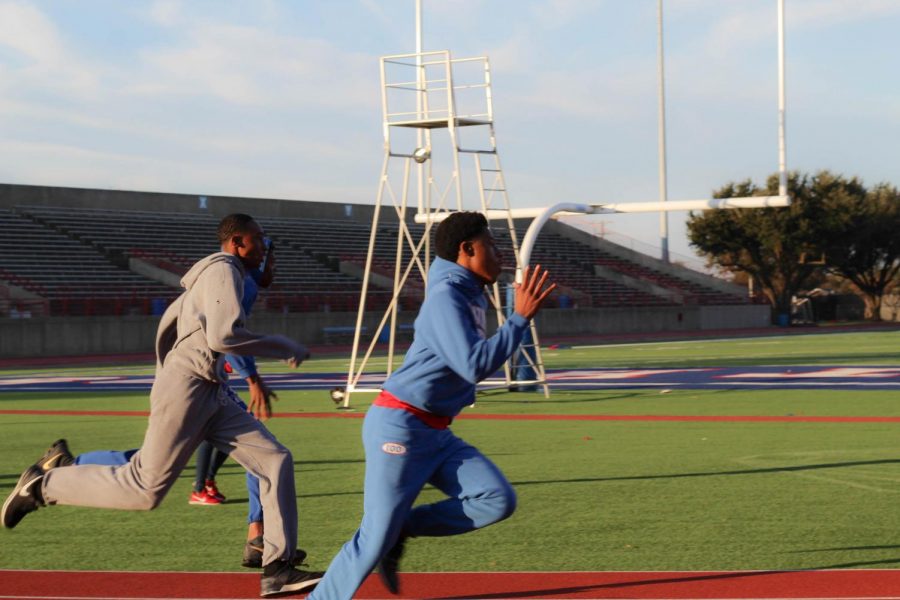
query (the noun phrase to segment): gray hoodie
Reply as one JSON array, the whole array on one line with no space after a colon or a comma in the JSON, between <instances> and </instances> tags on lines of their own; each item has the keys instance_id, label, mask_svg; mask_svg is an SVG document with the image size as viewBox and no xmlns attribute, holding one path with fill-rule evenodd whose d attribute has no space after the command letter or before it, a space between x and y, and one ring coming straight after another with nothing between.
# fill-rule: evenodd
<instances>
[{"instance_id":1,"label":"gray hoodie","mask_svg":"<svg viewBox=\"0 0 900 600\"><path fill-rule=\"evenodd\" d=\"M190 375L216 382L223 382L228 379L224 369L224 354L257 355L300 362L308 356L308 350L303 345L284 336L255 334L245 328L245 316L241 304L243 291L244 268L238 257L220 251L198 261L180 281L185 290L166 310L158 327L156 343L157 371L164 366L173 366Z\"/></svg>"}]
</instances>

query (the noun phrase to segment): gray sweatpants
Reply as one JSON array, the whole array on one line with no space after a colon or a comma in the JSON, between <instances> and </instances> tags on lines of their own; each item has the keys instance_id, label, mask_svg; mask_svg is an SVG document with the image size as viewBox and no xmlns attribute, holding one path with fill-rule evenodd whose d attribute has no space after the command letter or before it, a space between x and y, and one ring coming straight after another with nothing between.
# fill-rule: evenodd
<instances>
[{"instance_id":1,"label":"gray sweatpants","mask_svg":"<svg viewBox=\"0 0 900 600\"><path fill-rule=\"evenodd\" d=\"M221 384L193 377L176 368L164 368L158 372L150 394L151 407L148 427L142 446L127 464L117 467L90 465L80 465L50 470L44 477L42 492L46 503L55 504L133 510L149 510L158 506L178 477L199 444L205 439L228 454L248 471L260 479L260 496L264 514L264 565L276 559L291 560L297 543L297 511L292 455L262 424L233 401Z\"/></svg>"}]
</instances>

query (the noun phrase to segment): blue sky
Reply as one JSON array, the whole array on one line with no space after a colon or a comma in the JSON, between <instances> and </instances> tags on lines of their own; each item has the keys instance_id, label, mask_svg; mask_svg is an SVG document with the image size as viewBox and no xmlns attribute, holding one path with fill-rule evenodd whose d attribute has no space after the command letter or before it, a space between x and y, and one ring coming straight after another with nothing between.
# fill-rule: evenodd
<instances>
[{"instance_id":1,"label":"blue sky","mask_svg":"<svg viewBox=\"0 0 900 600\"><path fill-rule=\"evenodd\" d=\"M218 1L0 0L0 182L373 203L382 159L378 56L414 51L414 0ZM492 63L498 141L512 199L516 206L541 206L561 201L614 202L657 199L656 0L424 0L426 50L450 49L455 57L488 55ZM704 198L724 183L749 177L759 181L777 169L776 70L776 0L665 0L669 199ZM788 164L802 171L829 169L873 183L887 181L900 186L900 0L786 0L787 42ZM623 215L603 218L596 226L634 238L639 249L658 244L658 217ZM672 251L690 255L680 212L670 217Z\"/></svg>"}]
</instances>

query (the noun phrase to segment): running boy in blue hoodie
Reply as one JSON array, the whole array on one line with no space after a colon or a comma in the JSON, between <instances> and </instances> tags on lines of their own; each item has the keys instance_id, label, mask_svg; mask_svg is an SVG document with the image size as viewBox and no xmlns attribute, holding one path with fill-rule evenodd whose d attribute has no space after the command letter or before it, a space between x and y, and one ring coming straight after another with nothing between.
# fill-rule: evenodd
<instances>
[{"instance_id":1,"label":"running boy in blue hoodie","mask_svg":"<svg viewBox=\"0 0 900 600\"><path fill-rule=\"evenodd\" d=\"M415 323L415 337L402 366L388 378L365 418L362 435L365 452L364 513L360 527L333 560L318 587L310 594L309 600L349 600L377 564L382 581L393 594L399 591L397 568L407 538L419 536L446 536L464 533L487 526L509 517L516 507L515 491L497 466L475 448L453 434L449 427L452 419L475 400L476 383L497 371L519 346L531 320L554 287L540 267L525 270L522 284L515 289L515 313L488 339L485 332L487 301L483 287L496 281L501 272L501 256L482 213L458 211L443 221L437 229L435 242L437 257L429 269L427 295ZM427 482L447 494L445 501L412 507L413 503Z\"/></svg>"}]
</instances>

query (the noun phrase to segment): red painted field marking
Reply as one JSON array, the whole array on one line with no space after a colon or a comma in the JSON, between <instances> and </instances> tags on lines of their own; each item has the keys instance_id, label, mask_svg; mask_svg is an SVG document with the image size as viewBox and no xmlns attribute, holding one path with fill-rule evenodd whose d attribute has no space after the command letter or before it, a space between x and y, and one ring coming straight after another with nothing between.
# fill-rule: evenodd
<instances>
[{"instance_id":1,"label":"red painted field marking","mask_svg":"<svg viewBox=\"0 0 900 600\"><path fill-rule=\"evenodd\" d=\"M456 418L462 420L556 421L659 421L682 422L808 422L831 423L891 423L900 422L900 416L817 416L795 415L572 415L550 414L489 414L463 413ZM145 417L149 416L149 411L60 410L0 409L0 415L86 416L104 416ZM282 418L308 418L312 419L349 418L362 418L366 413L326 412L279 412L276 416Z\"/></svg>"},{"instance_id":2,"label":"red painted field marking","mask_svg":"<svg viewBox=\"0 0 900 600\"><path fill-rule=\"evenodd\" d=\"M900 598L900 570L824 570L816 571L648 572L515 572L493 573L410 573L401 575L402 592L398 597L388 594L374 576L368 579L355 597L360 600L395 599L443 600L562 599L707 599L893 599ZM259 575L248 573L100 572L92 571L26 571L0 570L0 600L42 600L52 598L69 600L106 599L235 599L258 598Z\"/></svg>"}]
</instances>

